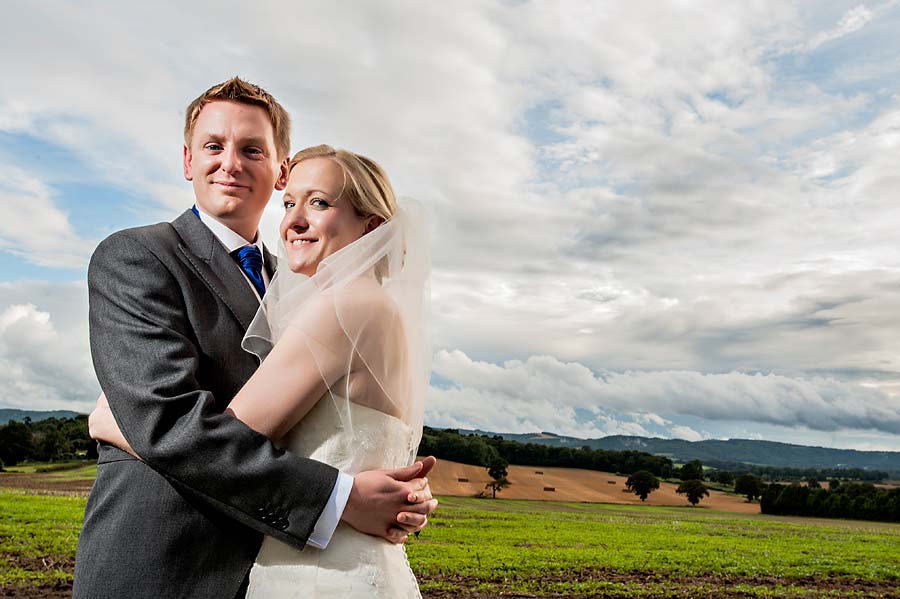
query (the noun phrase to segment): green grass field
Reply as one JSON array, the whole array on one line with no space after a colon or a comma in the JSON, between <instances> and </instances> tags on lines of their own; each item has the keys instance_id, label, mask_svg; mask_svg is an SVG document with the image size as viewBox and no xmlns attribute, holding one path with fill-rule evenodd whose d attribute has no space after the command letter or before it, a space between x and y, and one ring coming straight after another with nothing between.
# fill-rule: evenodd
<instances>
[{"instance_id":1,"label":"green grass field","mask_svg":"<svg viewBox=\"0 0 900 599\"><path fill-rule=\"evenodd\" d=\"M420 581L425 597L635 597L900 597L900 525L859 522L735 515L689 507L679 508L456 498L444 497L428 528L408 545L409 560ZM50 586L59 581L70 581L76 543L86 499L0 488L0 547L6 559L0 561L0 589L26 585Z\"/></svg>"},{"instance_id":2,"label":"green grass field","mask_svg":"<svg viewBox=\"0 0 900 599\"><path fill-rule=\"evenodd\" d=\"M425 589L454 591L477 590L490 594L514 592L538 595L645 597L683 596L687 597L728 595L770 597L818 596L831 591L836 596L900 596L900 526L857 522L790 519L735 515L689 507L677 508L444 498L431 526L409 548L410 560Z\"/></svg>"},{"instance_id":3,"label":"green grass field","mask_svg":"<svg viewBox=\"0 0 900 599\"><path fill-rule=\"evenodd\" d=\"M71 581L76 543L81 526L86 499L80 497L39 495L32 491L0 489L0 551L5 559L0 562L0 587L19 585L35 585L52 586L58 581Z\"/></svg>"}]
</instances>

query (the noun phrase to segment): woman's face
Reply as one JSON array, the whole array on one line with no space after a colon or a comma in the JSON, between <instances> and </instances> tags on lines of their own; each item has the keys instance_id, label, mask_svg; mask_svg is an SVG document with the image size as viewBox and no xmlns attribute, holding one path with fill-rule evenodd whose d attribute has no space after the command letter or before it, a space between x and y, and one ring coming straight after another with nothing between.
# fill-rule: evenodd
<instances>
[{"instance_id":1,"label":"woman's face","mask_svg":"<svg viewBox=\"0 0 900 599\"><path fill-rule=\"evenodd\" d=\"M292 272L313 276L322 260L356 240L372 228L371 223L379 218L375 216L359 217L348 200L339 197L343 189L344 177L342 169L338 164L327 158L312 158L296 163L290 174L283 198L285 211L280 227L280 234L286 250L288 266Z\"/></svg>"}]
</instances>

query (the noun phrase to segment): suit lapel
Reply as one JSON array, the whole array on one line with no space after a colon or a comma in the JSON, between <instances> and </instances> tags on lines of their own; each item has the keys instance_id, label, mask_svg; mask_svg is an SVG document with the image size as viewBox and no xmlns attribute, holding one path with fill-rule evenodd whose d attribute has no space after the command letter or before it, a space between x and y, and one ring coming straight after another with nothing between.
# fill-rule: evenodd
<instances>
[{"instance_id":1,"label":"suit lapel","mask_svg":"<svg viewBox=\"0 0 900 599\"><path fill-rule=\"evenodd\" d=\"M179 244L179 250L204 282L225 304L246 331L259 308L259 302L240 269L215 236L192 211L188 210L171 223L183 242Z\"/></svg>"},{"instance_id":2,"label":"suit lapel","mask_svg":"<svg viewBox=\"0 0 900 599\"><path fill-rule=\"evenodd\" d=\"M277 260L268 250L263 244L263 254L265 267L270 281L273 278L276 271Z\"/></svg>"}]
</instances>

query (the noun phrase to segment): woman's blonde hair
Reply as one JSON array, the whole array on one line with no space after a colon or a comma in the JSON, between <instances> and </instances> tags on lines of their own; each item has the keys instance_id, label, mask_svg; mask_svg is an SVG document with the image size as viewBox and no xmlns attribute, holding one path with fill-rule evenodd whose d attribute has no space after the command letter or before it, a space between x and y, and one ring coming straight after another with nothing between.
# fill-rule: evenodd
<instances>
[{"instance_id":1,"label":"woman's blonde hair","mask_svg":"<svg viewBox=\"0 0 900 599\"><path fill-rule=\"evenodd\" d=\"M294 155L289 165L288 174L299 163L305 160L316 158L327 158L340 166L344 175L344 183L340 196L348 199L358 215L362 217L376 215L387 221L393 216L397 208L396 198L388 177L380 165L365 156L323 144L301 150Z\"/></svg>"}]
</instances>

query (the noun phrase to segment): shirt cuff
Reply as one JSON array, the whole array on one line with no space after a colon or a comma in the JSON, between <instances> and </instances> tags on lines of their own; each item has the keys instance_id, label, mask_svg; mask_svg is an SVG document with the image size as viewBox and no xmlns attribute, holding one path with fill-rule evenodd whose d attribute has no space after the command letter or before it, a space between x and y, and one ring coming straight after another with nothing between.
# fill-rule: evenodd
<instances>
[{"instance_id":1,"label":"shirt cuff","mask_svg":"<svg viewBox=\"0 0 900 599\"><path fill-rule=\"evenodd\" d=\"M354 477L339 471L338 477L328 501L314 528L312 533L307 541L309 545L319 549L325 549L330 541L345 509L354 481Z\"/></svg>"}]
</instances>

